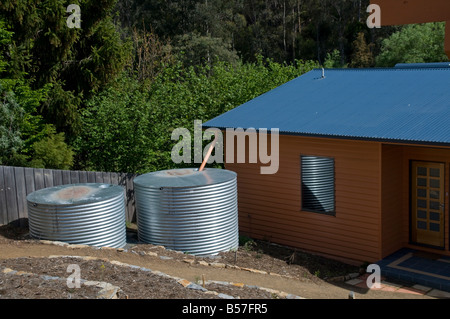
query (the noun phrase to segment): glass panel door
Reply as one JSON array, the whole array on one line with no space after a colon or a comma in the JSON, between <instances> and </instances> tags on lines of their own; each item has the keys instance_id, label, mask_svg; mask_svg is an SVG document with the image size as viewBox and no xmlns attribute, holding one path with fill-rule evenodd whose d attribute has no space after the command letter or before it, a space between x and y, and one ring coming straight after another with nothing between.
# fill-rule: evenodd
<instances>
[{"instance_id":1,"label":"glass panel door","mask_svg":"<svg viewBox=\"0 0 450 319\"><path fill-rule=\"evenodd\" d=\"M412 172L411 177L411 205L412 209L411 214L411 221L412 241L419 244L423 244L440 247L444 247L444 173L445 168L444 164L428 162L412 162L411 167Z\"/></svg>"}]
</instances>

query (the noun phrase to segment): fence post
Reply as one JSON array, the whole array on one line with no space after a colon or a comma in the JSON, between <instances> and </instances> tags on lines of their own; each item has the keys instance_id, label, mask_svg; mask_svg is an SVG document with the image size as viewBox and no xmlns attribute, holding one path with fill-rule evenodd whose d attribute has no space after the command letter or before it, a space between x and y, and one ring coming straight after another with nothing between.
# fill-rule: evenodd
<instances>
[{"instance_id":1,"label":"fence post","mask_svg":"<svg viewBox=\"0 0 450 319\"><path fill-rule=\"evenodd\" d=\"M14 172L14 167L4 167L4 178L6 194L6 204L7 208L6 217L6 223L10 223L18 220L19 218L17 199L16 186Z\"/></svg>"},{"instance_id":2,"label":"fence post","mask_svg":"<svg viewBox=\"0 0 450 319\"><path fill-rule=\"evenodd\" d=\"M26 196L27 196L26 188L25 173L23 167L14 167L15 178L16 186L16 190L18 209L18 215L20 228L26 226L25 218L28 216Z\"/></svg>"}]
</instances>

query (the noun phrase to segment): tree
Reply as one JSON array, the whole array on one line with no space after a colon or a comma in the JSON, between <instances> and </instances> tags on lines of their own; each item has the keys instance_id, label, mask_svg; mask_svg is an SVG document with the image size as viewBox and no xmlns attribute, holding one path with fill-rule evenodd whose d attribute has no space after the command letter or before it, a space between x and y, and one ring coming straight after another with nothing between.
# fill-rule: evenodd
<instances>
[{"instance_id":1,"label":"tree","mask_svg":"<svg viewBox=\"0 0 450 319\"><path fill-rule=\"evenodd\" d=\"M25 79L27 74L22 70L16 68L18 61L27 59L19 55L22 51L18 49L13 40L14 33L8 30L3 20L0 20L0 96L1 100L0 123L0 137L1 143L0 162L6 165L24 166L32 155L32 144L39 140L42 136L43 122L42 116L36 114L37 107L46 99L48 87L38 90L33 90L30 86L30 82Z\"/></svg>"},{"instance_id":2,"label":"tree","mask_svg":"<svg viewBox=\"0 0 450 319\"><path fill-rule=\"evenodd\" d=\"M364 32L359 32L357 38L353 43L353 54L351 60L350 67L355 68L365 68L372 67L374 64L373 48L374 46L372 43L367 45Z\"/></svg>"},{"instance_id":3,"label":"tree","mask_svg":"<svg viewBox=\"0 0 450 319\"><path fill-rule=\"evenodd\" d=\"M169 44L164 44L157 35L152 31L147 31L145 28L141 30L141 29L134 28L132 32L133 46L133 63L132 67L136 74L138 81L144 84L150 85L163 70L166 67L173 64L175 59L172 52L172 46Z\"/></svg>"},{"instance_id":4,"label":"tree","mask_svg":"<svg viewBox=\"0 0 450 319\"><path fill-rule=\"evenodd\" d=\"M23 146L24 142L21 137L20 124L23 121L24 111L17 102L12 92L5 91L0 82L0 164L5 165L14 165L17 160L17 156Z\"/></svg>"},{"instance_id":5,"label":"tree","mask_svg":"<svg viewBox=\"0 0 450 319\"><path fill-rule=\"evenodd\" d=\"M36 168L41 168L58 169L69 170L72 166L74 153L71 147L68 146L65 142L65 138L64 133L56 133L55 128L51 125L47 125L45 129L47 136L33 144L34 155L32 160L29 165Z\"/></svg>"},{"instance_id":6,"label":"tree","mask_svg":"<svg viewBox=\"0 0 450 319\"><path fill-rule=\"evenodd\" d=\"M215 61L222 61L234 64L239 60L239 58L236 52L232 50L231 45L226 43L220 38L216 38L209 36L203 36L197 33L191 33L180 36L175 39L176 43L174 50L179 56L179 58L186 66L207 65L211 66Z\"/></svg>"},{"instance_id":7,"label":"tree","mask_svg":"<svg viewBox=\"0 0 450 319\"><path fill-rule=\"evenodd\" d=\"M32 90L33 79L27 79L28 73L23 70L16 69L17 61L26 61L26 57L21 56L24 51L18 49L14 40L14 33L6 29L6 24L0 20L0 95L2 99L0 106L0 163L5 165L26 166L49 168L69 169L73 160L73 153L65 141L64 133L57 134L54 125L46 124L43 118L37 111L39 107L46 100L50 86L46 84L42 89Z\"/></svg>"},{"instance_id":8,"label":"tree","mask_svg":"<svg viewBox=\"0 0 450 319\"><path fill-rule=\"evenodd\" d=\"M396 32L382 42L382 51L376 59L376 65L380 67L392 67L399 63L419 63L440 62L449 61L445 53L444 49L445 27L445 23L428 23L426 24L416 24L403 26L400 31Z\"/></svg>"},{"instance_id":9,"label":"tree","mask_svg":"<svg viewBox=\"0 0 450 319\"><path fill-rule=\"evenodd\" d=\"M323 66L325 68L342 68L347 67L346 63L344 66L342 63L342 59L340 53L341 52L337 49L336 49L332 52L327 54L324 61Z\"/></svg>"},{"instance_id":10,"label":"tree","mask_svg":"<svg viewBox=\"0 0 450 319\"><path fill-rule=\"evenodd\" d=\"M218 0L156 0L152 1L142 0L118 0L119 17L125 27L134 27L151 26L160 39L164 42L169 41L176 46L175 39L191 38L195 35L204 42L213 42L216 47L219 39L245 62L255 62L255 57L259 54L280 63L286 62L293 63L297 60L317 60L322 65L327 55L337 49L341 60L340 65L349 64L354 48L353 43L359 32L365 32L367 44L373 44L372 52L377 55L382 41L399 27L385 27L370 31L365 23L369 14L365 11L371 0ZM202 50L202 46L190 47L195 56L195 48Z\"/></svg>"},{"instance_id":11,"label":"tree","mask_svg":"<svg viewBox=\"0 0 450 319\"><path fill-rule=\"evenodd\" d=\"M104 171L138 173L149 167L149 161L153 160L154 142L153 135L152 109L147 99L147 91L131 76L124 73L116 81L92 98L87 103L88 107L81 111L82 130L74 143L77 154L77 168L84 169Z\"/></svg>"},{"instance_id":12,"label":"tree","mask_svg":"<svg viewBox=\"0 0 450 319\"><path fill-rule=\"evenodd\" d=\"M10 27L14 35L12 44L19 58L13 60L15 69L25 73L31 88L36 90L41 89L50 84L52 87L45 102L40 106L40 114L44 116L47 121L56 125L58 131L66 132L69 140L73 139L79 129L79 115L78 110L83 107L83 102L87 99L97 90L101 88L118 75L129 60L128 51L128 44L121 39L112 19L112 10L115 5L115 0L81 0L73 2L80 5L82 23L80 29L67 27L66 21L69 15L66 11L67 2L62 0L50 0L46 1L32 0L5 0L0 3L0 19L4 19Z\"/></svg>"}]
</instances>

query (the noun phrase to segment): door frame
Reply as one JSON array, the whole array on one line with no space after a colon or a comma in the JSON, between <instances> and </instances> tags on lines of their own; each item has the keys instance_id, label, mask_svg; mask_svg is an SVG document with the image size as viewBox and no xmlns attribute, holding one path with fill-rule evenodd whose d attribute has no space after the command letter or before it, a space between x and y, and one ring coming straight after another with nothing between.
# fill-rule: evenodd
<instances>
[{"instance_id":1,"label":"door frame","mask_svg":"<svg viewBox=\"0 0 450 319\"><path fill-rule=\"evenodd\" d=\"M446 199L445 195L447 190L446 189L447 174L445 162L428 160L419 160L409 159L409 181L408 179L409 188L408 198L409 204L409 241L412 245L441 250L445 250L446 242L445 230L447 221L446 218L447 207L445 205ZM443 219L442 224L442 246L437 246L418 242L413 240L413 223L414 219L413 214L413 198L412 194L413 188L413 163L427 163L438 164L443 165L443 171L442 175L443 181L443 187L442 192L444 197L443 201L444 205L442 216Z\"/></svg>"}]
</instances>

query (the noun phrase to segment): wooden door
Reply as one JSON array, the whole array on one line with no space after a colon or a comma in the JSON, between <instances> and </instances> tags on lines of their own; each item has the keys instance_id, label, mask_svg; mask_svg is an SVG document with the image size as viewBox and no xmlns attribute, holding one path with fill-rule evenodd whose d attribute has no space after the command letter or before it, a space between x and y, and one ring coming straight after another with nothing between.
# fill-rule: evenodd
<instances>
[{"instance_id":1,"label":"wooden door","mask_svg":"<svg viewBox=\"0 0 450 319\"><path fill-rule=\"evenodd\" d=\"M423 162L414 161L411 165L411 238L414 243L440 247L444 247L444 195L445 167L443 163Z\"/></svg>"}]
</instances>

